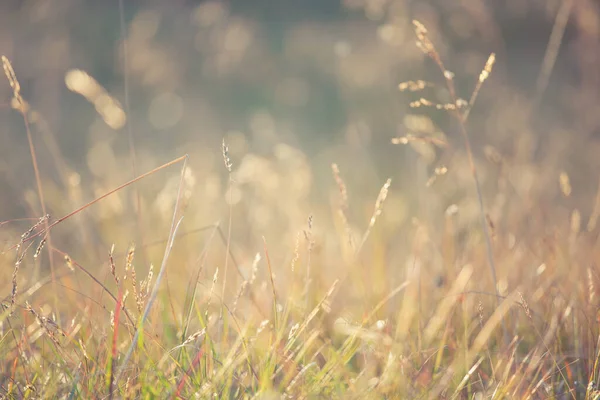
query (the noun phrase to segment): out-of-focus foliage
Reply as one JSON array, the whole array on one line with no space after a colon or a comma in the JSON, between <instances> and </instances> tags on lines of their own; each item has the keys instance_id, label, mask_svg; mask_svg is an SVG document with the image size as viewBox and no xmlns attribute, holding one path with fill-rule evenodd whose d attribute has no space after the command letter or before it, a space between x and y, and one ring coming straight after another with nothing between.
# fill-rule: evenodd
<instances>
[{"instance_id":1,"label":"out-of-focus foliage","mask_svg":"<svg viewBox=\"0 0 600 400\"><path fill-rule=\"evenodd\" d=\"M590 356L573 374L589 372L597 326L594 322L598 205L597 197L600 162L600 6L594 0L452 0L339 0L123 1L123 14L117 1L69 0L29 0L0 2L0 52L10 60L20 84L37 161L46 210L53 221L130 179L186 153L191 158L182 178L176 164L114 194L53 229L52 264L45 250L18 273L26 286L49 274L50 265L67 269L56 251L66 252L97 276L109 274L107 253L113 243L123 257L130 242L136 242L141 272L160 264L181 183L184 221L173 254L168 298L173 312L155 334L178 336L193 277L198 280L207 311L220 305L213 294L223 293L231 306L241 282L257 272L256 253L269 253L273 277L262 260L257 283L258 303L268 308L273 282L280 294L288 294L291 319L306 304L317 305L335 279L342 279L343 293L318 306L327 311L317 338L335 355L316 353L321 374L338 356L359 373L344 384L371 387L378 369L397 361L410 379L401 387L426 387L435 380L421 351L421 326L439 310L451 285L473 272L470 283L491 310L493 293L473 177L459 126L450 113L431 107L410 107L422 97L438 105L452 100L437 66L416 47L413 20L424 23L462 99L468 102L490 53L497 55L494 69L482 88L466 123L482 192L502 297L521 285L545 330L544 317L567 311L578 323L550 326L559 337L582 337L581 341L560 342L557 353ZM0 222L1 249L7 249L27 229L43 214L23 117L11 107L12 87L2 79L0 95ZM408 293L419 297L419 327L385 329L401 307L409 315L412 306L395 299L378 314L386 324L372 330L408 341L400 361L385 358L389 343L382 339L376 351L349 346L338 354L333 332L340 316L360 319L404 280L417 278L422 279ZM463 339L477 329L463 320L432 345L446 346L454 356ZM59 293L62 303L43 304L70 319L107 299L78 307L75 293ZM463 318L478 318L480 297L467 296L462 304ZM239 305L249 325L256 322L256 306L243 297ZM7 264L4 291L10 295L14 260L5 252L0 259ZM540 340L530 328L521 336L526 345ZM420 80L413 90L399 90L400 83ZM231 172L223 165L223 139L231 165ZM100 298L98 287L89 292L88 300ZM66 284L88 294L81 282ZM571 307L578 301L588 301L575 312ZM209 228L218 222L222 238ZM391 178L389 193L379 189ZM223 268L229 265L229 278L223 279ZM510 325L518 332L518 317ZM228 248L236 257L223 256Z\"/></svg>"}]
</instances>

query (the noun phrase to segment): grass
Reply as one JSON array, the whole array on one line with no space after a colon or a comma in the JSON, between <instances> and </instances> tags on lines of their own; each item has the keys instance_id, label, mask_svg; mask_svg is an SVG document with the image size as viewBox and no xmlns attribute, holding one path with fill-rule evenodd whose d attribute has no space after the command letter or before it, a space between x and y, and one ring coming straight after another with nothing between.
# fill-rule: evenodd
<instances>
[{"instance_id":1,"label":"grass","mask_svg":"<svg viewBox=\"0 0 600 400\"><path fill-rule=\"evenodd\" d=\"M331 164L334 200L309 216L305 225L282 238L270 231L243 244L239 231L253 232L238 212L236 163L224 139L221 150L227 176L225 221L195 228L184 223L194 216L190 159L186 154L140 175L132 128L128 121L129 151L134 178L105 191L56 219L47 214L48 198L38 164L30 122L37 114L21 95L19 80L8 58L1 59L13 93L12 107L22 115L36 180L37 198L42 217L0 222L10 241L0 256L6 276L0 321L0 395L4 398L247 398L310 398L595 399L599 398L600 347L596 260L599 251L595 221L599 214L598 199L589 213L588 229L582 229L582 212L548 206L536 181L529 190L519 190L518 169L501 152L488 147L489 164L483 179L467 126L479 95L493 71L494 53L483 67L468 101L459 97L454 76L446 67L424 24L414 21L417 45L439 70L444 85L422 80L400 83L399 88L417 97L412 107L450 115L462 140L462 149L453 148L450 139L432 134L412 134L392 139L392 144L412 146L422 155L428 152L452 154L449 165L436 164L426 186L432 188L468 175L470 192L427 220L416 218L400 226L401 241L386 218L394 218L394 180L381 181L379 194L370 194L368 217L356 223L353 203L351 179L346 183L343 164ZM141 245L118 242L110 248L88 238L103 227L85 223L84 215L117 198L135 185L133 219ZM170 198L168 235L151 212L143 212L144 182L174 171L181 168ZM565 2L552 35L537 98L546 86L571 2ZM571 198L573 189L566 171L555 177L561 200ZM257 184L270 182L264 167ZM443 91L447 102L428 100ZM286 192L268 194L283 202ZM79 245L70 247L68 237L75 236ZM496 194L487 195L493 177ZM394 259L394 246L403 254ZM13 232L26 225L20 237ZM150 260L160 260L155 270ZM158 233L163 239L150 241Z\"/></svg>"}]
</instances>

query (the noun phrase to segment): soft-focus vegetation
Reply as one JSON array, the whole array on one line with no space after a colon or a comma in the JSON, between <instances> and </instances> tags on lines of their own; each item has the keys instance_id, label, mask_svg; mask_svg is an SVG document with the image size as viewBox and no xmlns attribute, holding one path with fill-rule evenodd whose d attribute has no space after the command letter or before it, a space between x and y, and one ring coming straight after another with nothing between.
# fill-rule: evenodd
<instances>
[{"instance_id":1,"label":"soft-focus vegetation","mask_svg":"<svg viewBox=\"0 0 600 400\"><path fill-rule=\"evenodd\" d=\"M0 5L0 49L5 78L0 85L0 253L2 304L0 315L0 398L144 398L311 399L315 398L600 399L599 273L600 161L600 7L594 0L428 1L397 0L97 2L89 0L50 1L31 0Z\"/></svg>"}]
</instances>

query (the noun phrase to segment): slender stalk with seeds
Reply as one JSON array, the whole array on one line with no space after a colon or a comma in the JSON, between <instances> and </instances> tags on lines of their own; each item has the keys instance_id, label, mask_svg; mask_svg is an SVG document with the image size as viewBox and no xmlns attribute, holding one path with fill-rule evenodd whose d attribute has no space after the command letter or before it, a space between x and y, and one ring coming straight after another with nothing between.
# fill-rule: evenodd
<instances>
[{"instance_id":1,"label":"slender stalk with seeds","mask_svg":"<svg viewBox=\"0 0 600 400\"><path fill-rule=\"evenodd\" d=\"M124 121L127 132L129 152L133 177L137 176L137 159L134 134L132 125L129 77L130 62L129 57L129 48L128 44L129 40L126 36L126 28L124 7L123 0L119 0L119 17L120 30L123 54L123 81L125 121ZM137 219L137 226L139 237L143 251L142 252L142 263L146 265L147 259L147 250L145 246L145 231L143 223L143 218L141 206L141 196L138 188L134 185L135 207L135 212Z\"/></svg>"},{"instance_id":2,"label":"slender stalk with seeds","mask_svg":"<svg viewBox=\"0 0 600 400\"><path fill-rule=\"evenodd\" d=\"M232 210L233 206L232 195L233 184L232 173L232 163L229 154L229 149L224 138L222 144L222 153L225 166L228 172L228 181L229 203L229 208L228 229L227 234L225 258L224 265L223 278L223 282L221 296L221 300L225 302L225 294L227 279L227 274L231 239L232 221ZM221 308L219 318L222 319L223 317L223 308Z\"/></svg>"},{"instance_id":3,"label":"slender stalk with seeds","mask_svg":"<svg viewBox=\"0 0 600 400\"><path fill-rule=\"evenodd\" d=\"M311 256L314 244L312 235L313 217L311 214L308 219L308 229L304 231L305 238L307 242L307 261L306 266L305 287L304 291L305 301L305 312L308 313L309 301L309 296L311 273Z\"/></svg>"},{"instance_id":4,"label":"slender stalk with seeds","mask_svg":"<svg viewBox=\"0 0 600 400\"><path fill-rule=\"evenodd\" d=\"M453 73L447 70L429 37L427 29L417 20L413 21L417 38L417 46L429 57L434 61L441 71L444 77L454 108L449 110L454 116L458 123L461 134L463 138L471 173L475 184L480 214L480 222L485 239L488 261L497 297L496 298L498 305L499 293L496 270L490 236L486 220L486 216L481 187L476 168L470 140L465 126L467 114L462 114L458 106L463 103L458 98L455 87L453 77ZM495 55L491 54L483 70L478 79L477 87L472 96L469 106L470 111L481 86L491 73L495 60ZM504 322L502 322L503 329L506 337L506 328Z\"/></svg>"},{"instance_id":5,"label":"slender stalk with seeds","mask_svg":"<svg viewBox=\"0 0 600 400\"><path fill-rule=\"evenodd\" d=\"M43 215L48 215L47 212L38 161L29 123L28 113L29 109L29 105L22 97L20 92L21 88L11 63L4 55L1 58L5 74L13 91L13 99L15 108L21 113L25 127L29 150L34 171L38 197ZM48 243L47 250L49 261L51 274L54 286L56 280L53 256L51 249L52 245L51 236L49 230L49 218L45 218L43 222L46 230L44 241ZM55 295L53 299L55 308L58 308L58 297ZM55 293L57 292L55 287Z\"/></svg>"},{"instance_id":6,"label":"slender stalk with seeds","mask_svg":"<svg viewBox=\"0 0 600 400\"><path fill-rule=\"evenodd\" d=\"M177 220L178 213L184 187L184 179L188 158L186 154L183 160L184 160L181 171L180 179L176 201L173 213L173 217L171 225L169 241L165 250L156 282L147 303L143 313L140 317L139 322L135 331L134 337L124 358L118 373L115 379L115 386L127 367L128 362L139 339L140 333L143 328L143 325L148 316L153 303L157 296L159 287L166 269L166 265L172 249L176 235L183 218L182 216Z\"/></svg>"},{"instance_id":7,"label":"slender stalk with seeds","mask_svg":"<svg viewBox=\"0 0 600 400\"><path fill-rule=\"evenodd\" d=\"M381 189L378 196L376 200L374 211L367 228L356 251L357 256L359 254L367 240L378 218L382 212L384 203L388 195L390 184L391 186L391 179L388 179Z\"/></svg>"}]
</instances>

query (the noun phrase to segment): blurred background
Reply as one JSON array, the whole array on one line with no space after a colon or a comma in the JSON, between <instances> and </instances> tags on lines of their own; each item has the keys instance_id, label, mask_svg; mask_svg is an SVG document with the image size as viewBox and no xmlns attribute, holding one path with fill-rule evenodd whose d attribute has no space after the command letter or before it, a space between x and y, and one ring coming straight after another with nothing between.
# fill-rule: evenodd
<instances>
[{"instance_id":1,"label":"blurred background","mask_svg":"<svg viewBox=\"0 0 600 400\"><path fill-rule=\"evenodd\" d=\"M117 0L13 0L0 3L0 52L12 62L25 101L48 213L55 219L144 172L187 153L191 157L184 181L185 217L182 232L191 232L219 221L225 231L232 212L232 245L240 263L250 265L256 252L262 250L264 235L277 268L287 268L299 238L303 247L310 215L316 255L322 256L323 274L339 275L333 267L339 259L340 231L336 210L340 207L340 194L330 166L336 162L349 192L348 225L357 242L368 226L380 188L391 177L390 193L365 253L378 262L390 285L403 279L408 250L414 247L415 229L423 224L432 243L440 243L451 217L457 243L481 243L475 190L458 125L445 111L409 107L420 96L441 104L450 101L440 71L415 45L413 18L424 23L448 70L453 72L460 98L469 99L488 56L494 51L497 60L490 78L484 84L467 125L483 189L488 218L501 249L524 241L548 222L566 230L578 221L583 230L593 221L600 159L600 4L592 0L436 0L340 0L124 1L122 14ZM54 246L85 262L103 262L112 243L123 253L131 242L148 244L167 238L177 192L181 163L153 175L91 207L53 230ZM13 243L33 222L13 219L41 217L42 213L23 119L11 105L12 91L6 79L0 81L0 221L13 221L0 227L4 247ZM547 85L539 77L553 27L558 27L560 45ZM201 231L181 239L182 265L192 266L207 232ZM435 249L421 260L436 276L452 273ZM411 134L442 139L448 146L419 142L395 145L391 139ZM398 91L400 82L423 79L433 85L418 93ZM163 245L150 249L142 268L159 263ZM221 148L223 138L228 146L232 167L230 183ZM451 263L458 265L470 258L458 250ZM442 166L448 173L436 177ZM214 250L221 257L224 247Z\"/></svg>"}]
</instances>

